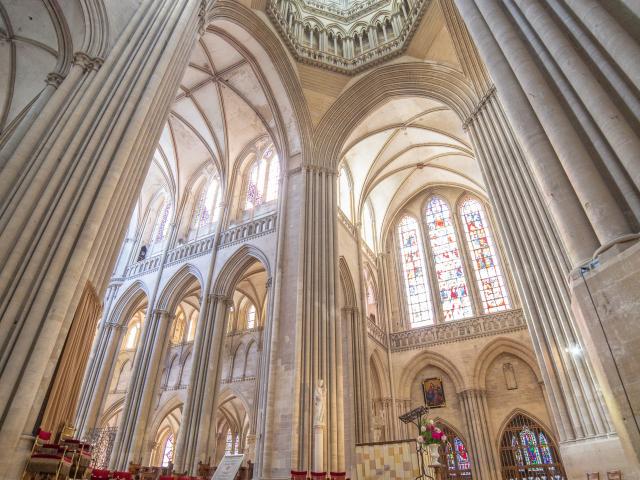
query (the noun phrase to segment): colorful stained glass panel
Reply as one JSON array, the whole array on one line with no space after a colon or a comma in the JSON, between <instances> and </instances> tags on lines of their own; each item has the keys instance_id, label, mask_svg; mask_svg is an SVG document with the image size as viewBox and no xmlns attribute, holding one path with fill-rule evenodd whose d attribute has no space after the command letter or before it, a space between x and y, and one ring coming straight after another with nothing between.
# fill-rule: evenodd
<instances>
[{"instance_id":1,"label":"colorful stained glass panel","mask_svg":"<svg viewBox=\"0 0 640 480\"><path fill-rule=\"evenodd\" d=\"M433 324L433 316L432 307L425 267L423 253L419 237L418 223L414 218L404 215L398 227L401 261L403 269L409 314L409 319L412 327L418 327Z\"/></svg>"},{"instance_id":2,"label":"colorful stained glass panel","mask_svg":"<svg viewBox=\"0 0 640 480\"><path fill-rule=\"evenodd\" d=\"M505 283L498 260L497 254L485 213L479 201L472 199L468 199L462 204L461 214L467 240L479 288L484 313L493 313L511 308Z\"/></svg>"},{"instance_id":3,"label":"colorful stained glass panel","mask_svg":"<svg viewBox=\"0 0 640 480\"><path fill-rule=\"evenodd\" d=\"M439 197L433 196L428 203L426 210L426 219L434 264L438 283L441 302L445 321L461 319L473 316L472 308L455 231L448 205Z\"/></svg>"}]
</instances>

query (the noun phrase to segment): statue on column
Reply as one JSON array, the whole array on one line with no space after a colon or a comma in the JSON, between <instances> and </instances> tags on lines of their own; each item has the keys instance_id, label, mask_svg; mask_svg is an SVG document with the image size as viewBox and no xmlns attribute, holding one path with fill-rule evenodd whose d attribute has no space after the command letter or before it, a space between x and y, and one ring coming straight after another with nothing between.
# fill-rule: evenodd
<instances>
[{"instance_id":1,"label":"statue on column","mask_svg":"<svg viewBox=\"0 0 640 480\"><path fill-rule=\"evenodd\" d=\"M326 395L324 383L323 379L319 379L318 384L315 389L314 394L314 420L313 425L324 425L325 417L325 401Z\"/></svg>"},{"instance_id":2,"label":"statue on column","mask_svg":"<svg viewBox=\"0 0 640 480\"><path fill-rule=\"evenodd\" d=\"M319 379L313 395L313 411L314 415L313 420L313 434L314 438L313 451L313 470L317 472L323 471L324 465L324 428L326 404L326 393L323 379Z\"/></svg>"}]
</instances>

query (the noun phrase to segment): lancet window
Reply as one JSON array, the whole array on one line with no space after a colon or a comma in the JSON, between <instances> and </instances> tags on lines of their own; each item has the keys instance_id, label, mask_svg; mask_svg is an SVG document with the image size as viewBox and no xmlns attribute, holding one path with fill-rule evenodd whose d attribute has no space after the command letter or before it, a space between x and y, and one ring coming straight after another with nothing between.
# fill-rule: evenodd
<instances>
[{"instance_id":1,"label":"lancet window","mask_svg":"<svg viewBox=\"0 0 640 480\"><path fill-rule=\"evenodd\" d=\"M344 164L339 170L338 179L338 206L345 216L351 221L353 221L353 211L352 188L352 183L350 175Z\"/></svg>"},{"instance_id":2,"label":"lancet window","mask_svg":"<svg viewBox=\"0 0 640 480\"><path fill-rule=\"evenodd\" d=\"M434 318L423 251L419 235L419 225L415 218L405 215L401 220L398 226L398 231L401 261L403 273L409 320L412 327L426 326L434 323Z\"/></svg>"},{"instance_id":3,"label":"lancet window","mask_svg":"<svg viewBox=\"0 0 640 480\"><path fill-rule=\"evenodd\" d=\"M367 245L373 250L375 250L375 222L372 209L369 201L364 203L362 217L362 225L363 237Z\"/></svg>"},{"instance_id":4,"label":"lancet window","mask_svg":"<svg viewBox=\"0 0 640 480\"><path fill-rule=\"evenodd\" d=\"M484 313L492 313L505 310L510 308L510 302L495 246L485 212L480 202L474 199L467 199L461 204L460 212L470 254L480 294L482 306Z\"/></svg>"},{"instance_id":5,"label":"lancet window","mask_svg":"<svg viewBox=\"0 0 640 480\"><path fill-rule=\"evenodd\" d=\"M216 175L208 181L198 192L197 199L193 213L191 224L190 238L198 238L210 233L210 226L218 220L220 215L220 198L221 192L219 179Z\"/></svg>"},{"instance_id":6,"label":"lancet window","mask_svg":"<svg viewBox=\"0 0 640 480\"><path fill-rule=\"evenodd\" d=\"M246 317L246 327L247 329L251 329L255 328L256 322L256 307L252 304L247 308Z\"/></svg>"},{"instance_id":7,"label":"lancet window","mask_svg":"<svg viewBox=\"0 0 640 480\"><path fill-rule=\"evenodd\" d=\"M174 458L175 444L174 435L170 431L165 440L163 448L162 462L161 466L165 467L172 463Z\"/></svg>"},{"instance_id":8,"label":"lancet window","mask_svg":"<svg viewBox=\"0 0 640 480\"><path fill-rule=\"evenodd\" d=\"M167 236L169 231L169 220L171 212L172 207L170 201L165 200L162 205L158 212L152 236L152 242L154 245L161 244Z\"/></svg>"},{"instance_id":9,"label":"lancet window","mask_svg":"<svg viewBox=\"0 0 640 480\"><path fill-rule=\"evenodd\" d=\"M476 314L488 314L510 309L511 305L504 274L499 261L498 250L492 235L487 215L481 202L472 198L463 199L457 214L441 194L428 197L424 210L423 223L408 215L402 216L398 225L400 264L404 279L404 292L407 304L407 317L409 326L414 327L434 324L437 315L443 322L468 318ZM476 281L470 280L468 276L472 270ZM433 304L432 297L438 299L439 304ZM421 238L425 238L426 245L421 245Z\"/></svg>"},{"instance_id":10,"label":"lancet window","mask_svg":"<svg viewBox=\"0 0 640 480\"><path fill-rule=\"evenodd\" d=\"M439 291L440 299L445 320L455 320L469 317L473 315L471 299L468 291L466 279L453 221L448 205L440 196L433 196L427 204L425 216Z\"/></svg>"},{"instance_id":11,"label":"lancet window","mask_svg":"<svg viewBox=\"0 0 640 480\"><path fill-rule=\"evenodd\" d=\"M279 160L273 144L265 150L260 158L250 167L247 182L244 210L246 211L254 209L259 206L277 199L280 174L280 169Z\"/></svg>"}]
</instances>

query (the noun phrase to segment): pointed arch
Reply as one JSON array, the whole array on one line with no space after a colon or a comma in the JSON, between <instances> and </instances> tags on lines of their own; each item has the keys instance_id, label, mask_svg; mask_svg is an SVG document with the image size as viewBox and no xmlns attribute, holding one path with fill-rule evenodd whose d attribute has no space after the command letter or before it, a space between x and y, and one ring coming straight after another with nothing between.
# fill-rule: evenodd
<instances>
[{"instance_id":1,"label":"pointed arch","mask_svg":"<svg viewBox=\"0 0 640 480\"><path fill-rule=\"evenodd\" d=\"M417 376L425 367L432 366L440 369L450 377L457 393L464 389L465 383L462 375L456 366L448 359L441 354L430 351L423 351L414 356L408 364L408 368L405 368L401 375L397 385L399 398L410 398L411 388L415 383Z\"/></svg>"},{"instance_id":2,"label":"pointed arch","mask_svg":"<svg viewBox=\"0 0 640 480\"><path fill-rule=\"evenodd\" d=\"M192 287L194 282L199 285L201 293L204 284L200 270L192 264L187 263L176 272L166 283L158 297L157 305L157 309L172 312L176 310L180 301Z\"/></svg>"},{"instance_id":3,"label":"pointed arch","mask_svg":"<svg viewBox=\"0 0 640 480\"><path fill-rule=\"evenodd\" d=\"M340 281L343 293L344 307L349 307L353 308L357 307L357 301L356 290L350 270L344 256L339 256L339 267Z\"/></svg>"},{"instance_id":4,"label":"pointed arch","mask_svg":"<svg viewBox=\"0 0 640 480\"><path fill-rule=\"evenodd\" d=\"M498 448L503 475L507 478L530 478L534 476L538 478L553 478L559 480L566 480L567 478L554 435L551 430L538 419L527 412L520 409L514 409L506 418L501 426L498 440Z\"/></svg>"},{"instance_id":5,"label":"pointed arch","mask_svg":"<svg viewBox=\"0 0 640 480\"><path fill-rule=\"evenodd\" d=\"M543 380L537 362L530 349L526 346L516 341L509 338L496 338L487 344L480 353L476 360L473 378L476 383L475 388L486 389L486 380L488 370L496 358L503 354L510 354L521 360L530 367L536 378L540 384Z\"/></svg>"},{"instance_id":6,"label":"pointed arch","mask_svg":"<svg viewBox=\"0 0 640 480\"><path fill-rule=\"evenodd\" d=\"M133 315L148 301L149 296L147 286L141 280L136 280L120 295L112 309L109 322L121 326L125 326Z\"/></svg>"},{"instance_id":7,"label":"pointed arch","mask_svg":"<svg viewBox=\"0 0 640 480\"><path fill-rule=\"evenodd\" d=\"M212 290L215 295L231 298L237 284L248 267L256 261L260 262L267 273L267 278L271 278L271 268L268 258L261 250L254 246L245 244L238 248L225 263L217 277L215 284Z\"/></svg>"}]
</instances>

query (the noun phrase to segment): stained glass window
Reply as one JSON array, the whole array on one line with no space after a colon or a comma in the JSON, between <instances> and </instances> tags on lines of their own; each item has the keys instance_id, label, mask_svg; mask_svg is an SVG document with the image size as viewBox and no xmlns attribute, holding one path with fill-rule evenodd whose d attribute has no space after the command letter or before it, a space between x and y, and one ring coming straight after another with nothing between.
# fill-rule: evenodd
<instances>
[{"instance_id":1,"label":"stained glass window","mask_svg":"<svg viewBox=\"0 0 640 480\"><path fill-rule=\"evenodd\" d=\"M159 212L154 229L152 240L155 245L161 243L168 234L169 226L169 220L171 209L171 202L165 201L162 206Z\"/></svg>"},{"instance_id":2,"label":"stained glass window","mask_svg":"<svg viewBox=\"0 0 640 480\"><path fill-rule=\"evenodd\" d=\"M419 237L419 229L417 221L412 217L405 215L401 220L398 226L400 252L407 298L409 318L412 327L418 327L433 324L433 314L428 282L421 243Z\"/></svg>"},{"instance_id":3,"label":"stained glass window","mask_svg":"<svg viewBox=\"0 0 640 480\"><path fill-rule=\"evenodd\" d=\"M225 454L228 455L232 454L233 450L233 445L234 441L232 433L230 429L227 431L225 450Z\"/></svg>"},{"instance_id":4,"label":"stained glass window","mask_svg":"<svg viewBox=\"0 0 640 480\"><path fill-rule=\"evenodd\" d=\"M352 190L349 174L344 166L342 166L339 171L338 180L338 205L341 210L349 220L353 221L353 212L351 196Z\"/></svg>"},{"instance_id":5,"label":"stained glass window","mask_svg":"<svg viewBox=\"0 0 640 480\"><path fill-rule=\"evenodd\" d=\"M194 211L191 227L192 233L196 238L209 233L209 226L214 222L218 220L220 214L219 199L220 194L219 181L216 176L210 180L208 184L201 189Z\"/></svg>"},{"instance_id":6,"label":"stained glass window","mask_svg":"<svg viewBox=\"0 0 640 480\"><path fill-rule=\"evenodd\" d=\"M444 451L448 468L448 473L447 478L458 480L462 479L467 480L472 480L471 464L466 447L462 439L450 428L446 425L438 425L446 435L447 439Z\"/></svg>"},{"instance_id":7,"label":"stained glass window","mask_svg":"<svg viewBox=\"0 0 640 480\"><path fill-rule=\"evenodd\" d=\"M516 414L505 428L501 442L500 455L503 474L503 478L509 479L532 478L539 480L566 480L566 475L554 444L549 440L548 436L538 424L530 418L522 414Z\"/></svg>"},{"instance_id":8,"label":"stained glass window","mask_svg":"<svg viewBox=\"0 0 640 480\"><path fill-rule=\"evenodd\" d=\"M527 427L524 427L520 433L520 440L524 455L526 463L532 465L538 465L542 463L542 461L535 434Z\"/></svg>"},{"instance_id":9,"label":"stained glass window","mask_svg":"<svg viewBox=\"0 0 640 480\"><path fill-rule=\"evenodd\" d=\"M513 450L516 463L517 466L523 466L524 464L522 453L519 447L519 444L515 436L512 436L511 445Z\"/></svg>"},{"instance_id":10,"label":"stained glass window","mask_svg":"<svg viewBox=\"0 0 640 480\"><path fill-rule=\"evenodd\" d=\"M246 321L247 329L251 329L255 328L256 312L256 308L252 303L247 310L246 319Z\"/></svg>"},{"instance_id":11,"label":"stained glass window","mask_svg":"<svg viewBox=\"0 0 640 480\"><path fill-rule=\"evenodd\" d=\"M250 210L259 206L266 202L277 199L280 173L279 159L272 145L265 150L261 158L254 163L249 171L244 210Z\"/></svg>"},{"instance_id":12,"label":"stained glass window","mask_svg":"<svg viewBox=\"0 0 640 480\"><path fill-rule=\"evenodd\" d=\"M442 198L435 196L429 200L426 210L426 220L439 289L440 297L445 321L466 318L473 315L472 308L455 231L449 207Z\"/></svg>"},{"instance_id":13,"label":"stained glass window","mask_svg":"<svg viewBox=\"0 0 640 480\"><path fill-rule=\"evenodd\" d=\"M375 250L374 227L374 221L373 212L370 206L369 202L365 202L363 208L362 219L363 237L368 246L373 250Z\"/></svg>"},{"instance_id":14,"label":"stained glass window","mask_svg":"<svg viewBox=\"0 0 640 480\"><path fill-rule=\"evenodd\" d=\"M163 467L169 466L169 464L173 462L175 445L173 433L169 433L165 441L163 450L162 463Z\"/></svg>"},{"instance_id":15,"label":"stained glass window","mask_svg":"<svg viewBox=\"0 0 640 480\"><path fill-rule=\"evenodd\" d=\"M553 461L549 444L545 435L543 432L540 432L539 437L539 441L540 451L542 458L543 463L553 463Z\"/></svg>"},{"instance_id":16,"label":"stained glass window","mask_svg":"<svg viewBox=\"0 0 640 480\"><path fill-rule=\"evenodd\" d=\"M472 199L468 199L461 205L461 215L480 293L484 313L493 313L511 308L504 279L500 267L496 250L485 213L479 201Z\"/></svg>"}]
</instances>

